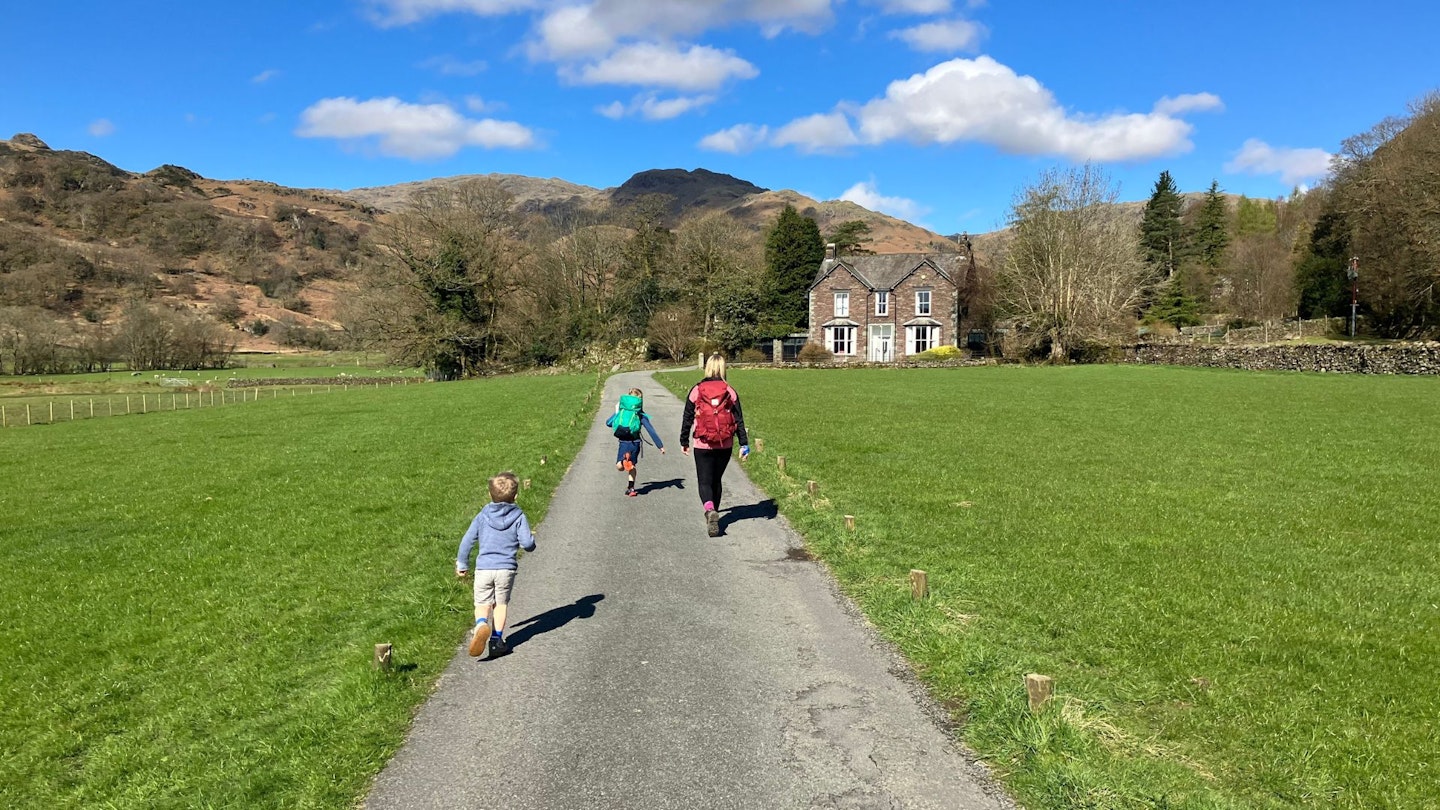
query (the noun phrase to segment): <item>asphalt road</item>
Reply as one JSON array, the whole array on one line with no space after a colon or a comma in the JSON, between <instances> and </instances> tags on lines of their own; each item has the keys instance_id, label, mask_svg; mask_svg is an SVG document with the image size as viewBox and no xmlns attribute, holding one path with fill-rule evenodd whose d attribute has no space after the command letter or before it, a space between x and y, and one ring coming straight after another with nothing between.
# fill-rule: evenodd
<instances>
[{"instance_id":1,"label":"asphalt road","mask_svg":"<svg viewBox=\"0 0 1440 810\"><path fill-rule=\"evenodd\" d=\"M721 538L708 538L695 488L693 461L678 450L681 403L645 373L612 376L588 440L562 482L538 535L538 551L522 559L511 606L510 655L483 662L467 657L457 630L457 653L400 751L377 779L365 806L374 810L429 808L635 808L639 810L723 808L1013 808L982 768L970 762L934 720L935 711L906 676L907 669L838 595L821 567L786 554L801 543L767 498L747 481L737 460L726 473ZM624 477L614 469L615 441L603 424L620 393L639 386L668 455L648 447L639 468L639 498L623 497Z\"/></svg>"}]
</instances>

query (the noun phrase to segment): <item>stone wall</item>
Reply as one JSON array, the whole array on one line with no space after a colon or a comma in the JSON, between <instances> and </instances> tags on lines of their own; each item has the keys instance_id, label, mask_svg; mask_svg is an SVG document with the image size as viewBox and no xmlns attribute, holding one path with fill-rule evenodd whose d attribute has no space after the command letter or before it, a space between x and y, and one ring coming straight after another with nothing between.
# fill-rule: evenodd
<instances>
[{"instance_id":1,"label":"stone wall","mask_svg":"<svg viewBox=\"0 0 1440 810\"><path fill-rule=\"evenodd\" d=\"M1124 357L1128 363L1230 368L1252 370L1285 370L1342 373L1391 374L1440 374L1440 342L1373 345L1339 344L1266 345L1142 344L1127 350Z\"/></svg>"}]
</instances>

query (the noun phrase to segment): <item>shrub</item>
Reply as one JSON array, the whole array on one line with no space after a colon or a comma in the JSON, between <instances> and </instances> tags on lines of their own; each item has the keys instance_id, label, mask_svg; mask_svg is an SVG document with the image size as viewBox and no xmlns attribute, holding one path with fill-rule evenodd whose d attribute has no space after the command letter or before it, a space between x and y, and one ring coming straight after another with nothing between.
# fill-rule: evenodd
<instances>
[{"instance_id":1,"label":"shrub","mask_svg":"<svg viewBox=\"0 0 1440 810\"><path fill-rule=\"evenodd\" d=\"M763 352L758 349L751 347L741 351L737 357L737 362L746 363L765 363L769 360Z\"/></svg>"},{"instance_id":2,"label":"shrub","mask_svg":"<svg viewBox=\"0 0 1440 810\"><path fill-rule=\"evenodd\" d=\"M251 334L257 337L265 336L270 331L270 327L266 321L257 318L250 323L246 328Z\"/></svg>"},{"instance_id":3,"label":"shrub","mask_svg":"<svg viewBox=\"0 0 1440 810\"><path fill-rule=\"evenodd\" d=\"M833 363L833 353L819 344L812 342L808 342L798 351L798 360L803 363Z\"/></svg>"},{"instance_id":4,"label":"shrub","mask_svg":"<svg viewBox=\"0 0 1440 810\"><path fill-rule=\"evenodd\" d=\"M956 359L962 357L964 353L959 348L949 345L942 345L926 351L918 353L910 359L920 361L946 361Z\"/></svg>"}]
</instances>

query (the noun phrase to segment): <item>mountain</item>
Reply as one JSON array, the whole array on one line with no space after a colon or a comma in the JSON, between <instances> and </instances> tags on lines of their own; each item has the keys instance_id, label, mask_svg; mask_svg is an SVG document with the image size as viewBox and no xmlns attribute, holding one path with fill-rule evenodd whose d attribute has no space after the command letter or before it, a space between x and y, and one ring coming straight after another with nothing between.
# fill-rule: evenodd
<instances>
[{"instance_id":1,"label":"mountain","mask_svg":"<svg viewBox=\"0 0 1440 810\"><path fill-rule=\"evenodd\" d=\"M127 171L87 152L55 150L33 134L21 134L0 142L0 322L19 313L41 313L73 335L94 334L119 323L122 310L132 301L156 303L221 321L241 350L272 350L321 340L340 325L343 304L354 283L354 271L375 249L365 237L415 195L481 178L492 179L513 195L517 211L561 219L577 214L597 219L658 194L669 226L695 214L721 212L762 233L787 204L816 219L823 234L850 219L870 224L871 250L883 253L957 249L953 241L907 222L842 201L817 201L790 190L769 190L745 180L704 169L659 169L639 172L616 188L598 189L565 181L501 174L457 176L346 191L289 188L258 180L213 180L175 164L141 172Z\"/></svg>"},{"instance_id":2,"label":"mountain","mask_svg":"<svg viewBox=\"0 0 1440 810\"><path fill-rule=\"evenodd\" d=\"M492 179L516 197L517 209L544 214L596 212L610 206L626 207L652 194L667 198L665 209L668 224L672 226L686 216L717 211L727 213L759 232L770 227L786 203L816 220L823 234L846 220L863 220L871 227L869 249L882 253L899 252L956 251L955 241L900 219L866 209L848 201L818 201L790 190L773 191L732 176L701 169L659 169L639 172L617 187L601 190L553 178L546 180L503 174L469 175L326 193L345 196L383 211L399 210L413 194L477 179Z\"/></svg>"},{"instance_id":3,"label":"mountain","mask_svg":"<svg viewBox=\"0 0 1440 810\"><path fill-rule=\"evenodd\" d=\"M111 324L128 301L145 300L206 315L235 326L233 336L243 349L275 349L286 331L314 330L317 335L337 327L337 304L343 298L350 270L366 249L363 236L377 221L377 210L352 200L320 191L292 189L254 180L215 181L179 166L165 165L144 173L129 172L85 152L53 150L35 135L21 134L0 143L0 306L38 307L78 326Z\"/></svg>"}]
</instances>

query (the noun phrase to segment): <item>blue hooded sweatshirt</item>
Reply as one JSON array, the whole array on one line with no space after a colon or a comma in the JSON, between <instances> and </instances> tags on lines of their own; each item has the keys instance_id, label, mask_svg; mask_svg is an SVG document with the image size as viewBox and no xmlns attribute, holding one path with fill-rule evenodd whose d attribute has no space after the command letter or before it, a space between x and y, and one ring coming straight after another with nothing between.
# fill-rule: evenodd
<instances>
[{"instance_id":1,"label":"blue hooded sweatshirt","mask_svg":"<svg viewBox=\"0 0 1440 810\"><path fill-rule=\"evenodd\" d=\"M456 561L456 570L469 570L468 560L471 549L478 541L479 551L474 570L516 570L517 548L532 552L535 548L535 542L527 519L522 510L514 503L502 502L490 502L475 517L460 544Z\"/></svg>"}]
</instances>

